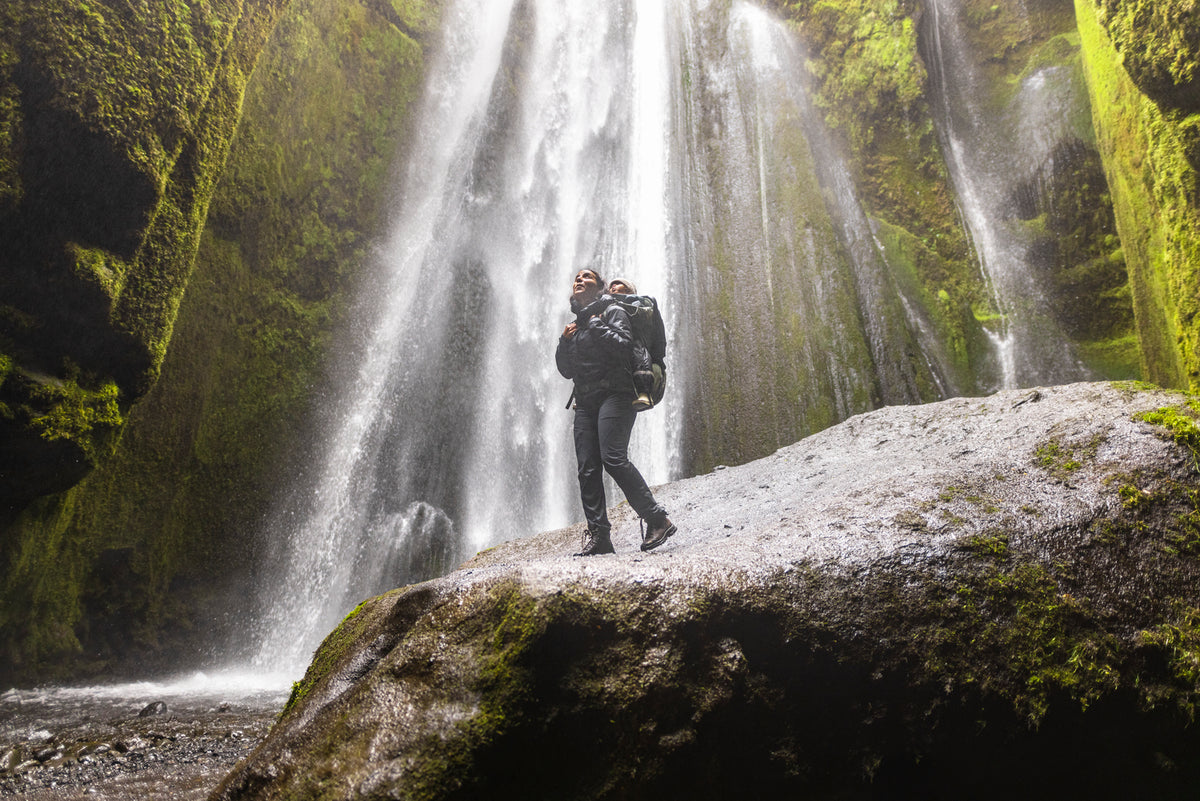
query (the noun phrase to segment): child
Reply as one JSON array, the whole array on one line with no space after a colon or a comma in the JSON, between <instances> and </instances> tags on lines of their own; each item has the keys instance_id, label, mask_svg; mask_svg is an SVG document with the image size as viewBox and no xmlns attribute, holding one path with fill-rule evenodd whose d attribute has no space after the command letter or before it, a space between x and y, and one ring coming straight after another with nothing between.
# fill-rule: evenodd
<instances>
[{"instance_id":1,"label":"child","mask_svg":"<svg viewBox=\"0 0 1200 801\"><path fill-rule=\"evenodd\" d=\"M633 380L636 396L633 402L634 409L640 412L651 408L654 404L651 394L655 379L650 353L644 344L639 340L635 340L633 356ZM637 294L635 286L628 280L617 278L609 282L608 290L609 294L615 296L622 295L633 296Z\"/></svg>"}]
</instances>

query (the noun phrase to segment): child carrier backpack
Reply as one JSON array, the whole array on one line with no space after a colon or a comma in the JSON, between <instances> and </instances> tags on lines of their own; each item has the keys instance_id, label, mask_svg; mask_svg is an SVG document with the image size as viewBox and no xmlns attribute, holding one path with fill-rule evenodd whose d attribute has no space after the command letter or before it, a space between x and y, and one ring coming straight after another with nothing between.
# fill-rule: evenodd
<instances>
[{"instance_id":1,"label":"child carrier backpack","mask_svg":"<svg viewBox=\"0 0 1200 801\"><path fill-rule=\"evenodd\" d=\"M630 317L634 337L647 349L651 362L651 368L648 374L641 371L635 372L634 381L641 403L635 402L635 407L640 411L651 408L660 402L665 394L666 380L665 358L666 344L665 326L656 301L653 297L642 295L619 295L613 295L614 302L620 305Z\"/></svg>"}]
</instances>

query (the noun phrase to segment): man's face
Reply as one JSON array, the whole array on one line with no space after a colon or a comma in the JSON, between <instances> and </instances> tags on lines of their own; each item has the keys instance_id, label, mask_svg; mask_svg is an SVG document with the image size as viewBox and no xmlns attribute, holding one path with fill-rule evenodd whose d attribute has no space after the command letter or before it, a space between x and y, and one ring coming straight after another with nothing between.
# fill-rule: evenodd
<instances>
[{"instance_id":1,"label":"man's face","mask_svg":"<svg viewBox=\"0 0 1200 801\"><path fill-rule=\"evenodd\" d=\"M581 301L589 301L600 294L600 290L596 274L589 270L581 270L576 275L573 283L572 292L573 297Z\"/></svg>"}]
</instances>

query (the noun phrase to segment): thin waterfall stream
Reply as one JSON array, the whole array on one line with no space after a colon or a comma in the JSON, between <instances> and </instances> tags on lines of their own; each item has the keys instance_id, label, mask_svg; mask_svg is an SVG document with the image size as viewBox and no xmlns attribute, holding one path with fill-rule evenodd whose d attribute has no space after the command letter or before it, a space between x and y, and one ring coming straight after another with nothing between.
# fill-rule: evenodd
<instances>
[{"instance_id":1,"label":"thin waterfall stream","mask_svg":"<svg viewBox=\"0 0 1200 801\"><path fill-rule=\"evenodd\" d=\"M998 110L981 72L964 27L965 4L958 0L930 0L926 51L936 100L934 114L965 227L970 233L995 314L983 324L994 346L999 370L993 389L1059 383L1095 378L1076 356L1070 342L1057 323L1028 256L1031 239L1013 212L1013 198L1019 185L1027 181L1052 158L1053 147L1069 132L1070 110L1086 101L1063 67L1043 68L1024 78L1014 97Z\"/></svg>"}]
</instances>

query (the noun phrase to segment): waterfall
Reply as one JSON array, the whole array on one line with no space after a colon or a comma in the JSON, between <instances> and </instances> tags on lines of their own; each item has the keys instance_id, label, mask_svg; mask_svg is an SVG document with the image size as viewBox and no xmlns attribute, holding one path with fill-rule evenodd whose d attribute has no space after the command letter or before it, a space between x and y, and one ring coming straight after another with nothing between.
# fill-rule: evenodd
<instances>
[{"instance_id":1,"label":"waterfall","mask_svg":"<svg viewBox=\"0 0 1200 801\"><path fill-rule=\"evenodd\" d=\"M923 38L936 99L934 115L964 222L972 240L995 315L983 323L995 348L999 371L995 383L1001 388L1062 383L1093 378L1076 356L1070 342L1057 323L1029 259L1031 237L1014 215L1012 200L1019 186L1032 178L1052 157L1055 146L1070 136L1070 111L1084 99L1063 67L1042 68L1023 78L1015 96L998 109L997 86L988 84L974 58L962 17L966 6L958 0L929 0L928 28Z\"/></svg>"},{"instance_id":2,"label":"waterfall","mask_svg":"<svg viewBox=\"0 0 1200 801\"><path fill-rule=\"evenodd\" d=\"M302 667L318 639L363 597L448 570L482 546L568 524L579 517L570 413L564 407L571 385L556 374L553 353L562 328L571 318L566 301L572 276L582 266L597 266L606 277L623 276L660 301L671 324L677 289L667 265L675 263L666 188L669 103L663 42L667 21L662 3L588 4L460 0L452 4L420 117L420 137L410 151L396 204L396 227L379 252L355 318L364 340L349 343L344 361L358 365L336 402L330 430L319 447L319 468L268 525L267 540L279 544L278 574L265 581L256 665ZM635 430L633 456L652 485L673 478L680 409L667 407L642 415Z\"/></svg>"},{"instance_id":3,"label":"waterfall","mask_svg":"<svg viewBox=\"0 0 1200 801\"><path fill-rule=\"evenodd\" d=\"M914 338L844 168L798 82L804 58L787 26L748 3L719 4L701 0L619 0L590 4L537 0L456 0L451 4L395 202L394 227L377 252L338 358L343 367L307 475L300 476L266 525L264 537L273 550L264 566L250 658L254 665L297 672L324 634L363 597L447 571L479 548L580 520L568 398L571 388L555 371L553 353L568 314L568 285L579 267L594 266L607 278L624 277L658 299L668 321L668 402L638 417L633 458L652 486L682 475L704 449L738 455L754 429L776 439L754 443L758 455L880 403L917 401L918 372L901 353ZM723 385L746 400L715 414Z\"/></svg>"},{"instance_id":4,"label":"waterfall","mask_svg":"<svg viewBox=\"0 0 1200 801\"><path fill-rule=\"evenodd\" d=\"M702 336L693 335L697 381L687 389L694 413L688 417L684 438L699 455L694 462L750 459L881 403L906 403L921 400L921 387L937 385L928 365L908 358L905 352L921 352L916 334L853 188L846 165L807 94L804 51L791 29L763 9L749 3L733 3L726 17L697 14L683 59L685 79L679 111L689 252L689 300L708 323Z\"/></svg>"},{"instance_id":5,"label":"waterfall","mask_svg":"<svg viewBox=\"0 0 1200 801\"><path fill-rule=\"evenodd\" d=\"M859 376L857 390L864 390L875 378L877 401L888 405L918 402L921 398L920 385L927 380L942 385L941 368L932 361L914 364L904 353L923 349L931 354L937 349L932 335L922 335L923 322L904 299L890 273L883 253L858 198L846 163L833 144L821 114L813 108L804 80L806 58L800 43L783 24L759 7L743 4L734 8L734 26L745 27L742 60L755 68L756 84L753 115L756 127L764 250L774 246L769 223L775 212L767 200L768 155L779 146L768 146L766 126L772 107L789 109L812 157L813 176L822 190L823 201L840 248L844 253L874 372L872 377ZM816 311L825 324L841 324L831 313L833 299L820 296L829 284L828 279L812 281L818 265L793 252L789 260L804 267L797 279L808 285L818 299ZM854 413L848 393L838 391L840 418ZM842 359L840 373L851 360Z\"/></svg>"}]
</instances>

